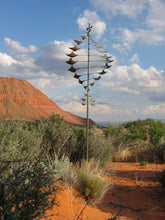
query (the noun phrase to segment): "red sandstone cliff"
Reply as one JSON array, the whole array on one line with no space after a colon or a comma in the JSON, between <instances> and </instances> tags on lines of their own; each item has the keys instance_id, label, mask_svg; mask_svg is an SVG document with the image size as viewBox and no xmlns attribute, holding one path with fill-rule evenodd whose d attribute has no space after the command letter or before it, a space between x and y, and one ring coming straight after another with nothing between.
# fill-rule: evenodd
<instances>
[{"instance_id":1,"label":"red sandstone cliff","mask_svg":"<svg viewBox=\"0 0 165 220\"><path fill-rule=\"evenodd\" d=\"M51 113L58 114L61 116L63 116L65 121L73 124L84 125L86 124L86 119L83 118L66 111L62 110L57 104L48 98L48 97L25 80L20 80L13 78L0 77L0 117L4 117L7 120L32 120L39 119L43 117L48 118L53 114ZM94 124L94 122L91 123Z\"/></svg>"}]
</instances>

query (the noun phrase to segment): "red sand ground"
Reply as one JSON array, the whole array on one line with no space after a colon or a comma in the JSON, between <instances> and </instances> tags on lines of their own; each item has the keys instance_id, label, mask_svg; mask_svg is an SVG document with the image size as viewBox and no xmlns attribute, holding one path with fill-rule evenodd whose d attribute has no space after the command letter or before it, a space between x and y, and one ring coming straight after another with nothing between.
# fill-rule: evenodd
<instances>
[{"instance_id":1,"label":"red sand ground","mask_svg":"<svg viewBox=\"0 0 165 220\"><path fill-rule=\"evenodd\" d=\"M116 206L121 204L118 198L122 199L123 203L126 207L120 214L119 220L135 220L142 216L142 214L149 210L154 209L153 211L147 214L141 219L148 220L165 220L165 194L162 194L162 189L160 184L154 172L165 170L165 164L149 164L146 166L140 166L139 163L118 163L110 163L110 171L112 167L115 172L112 176L108 177L108 181L111 181L113 184L113 188L108 191L102 201L102 202L95 206L87 206L84 211L80 219L85 220L106 220L111 218L115 216L121 208ZM85 205L84 201L75 190L65 187L61 187L57 193L57 199L60 203L60 207L54 206L52 210L47 212L47 215L55 214L55 216L49 216L46 220L76 220L81 211ZM137 209L139 210L141 207L142 211L134 211Z\"/></svg>"}]
</instances>

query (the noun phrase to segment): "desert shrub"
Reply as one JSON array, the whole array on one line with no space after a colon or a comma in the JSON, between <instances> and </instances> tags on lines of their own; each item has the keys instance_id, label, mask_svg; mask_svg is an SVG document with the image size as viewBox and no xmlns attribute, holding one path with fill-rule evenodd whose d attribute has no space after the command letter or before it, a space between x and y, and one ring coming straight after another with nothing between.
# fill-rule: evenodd
<instances>
[{"instance_id":1,"label":"desert shrub","mask_svg":"<svg viewBox=\"0 0 165 220\"><path fill-rule=\"evenodd\" d=\"M7 154L10 159L14 159L12 155L19 158L24 158L29 157L33 158L34 154L37 158L37 155L43 158L48 154L53 157L53 155L57 155L59 159L64 155L68 157L71 162L76 163L77 161L81 162L81 160L86 158L86 131L85 127L75 126L65 123L64 119L57 115L52 115L50 120L43 118L42 119L30 122L19 121L15 121L1 122L0 127L0 156L1 158ZM107 137L102 133L95 132L97 131L93 129L90 129L89 136L89 159L94 157L98 160L102 161L103 165L110 160L112 151L111 150L112 144L111 138Z\"/></svg>"},{"instance_id":2,"label":"desert shrub","mask_svg":"<svg viewBox=\"0 0 165 220\"><path fill-rule=\"evenodd\" d=\"M150 161L154 161L155 159L156 152L157 148L153 145L147 141L141 140L135 140L137 141L132 141L125 143L123 143L118 146L116 146L116 151L113 155L113 158L111 158L115 161L127 161L131 162Z\"/></svg>"},{"instance_id":3,"label":"desert shrub","mask_svg":"<svg viewBox=\"0 0 165 220\"><path fill-rule=\"evenodd\" d=\"M84 127L74 126L72 128L72 136L70 140L70 145L69 149L70 153L69 154L70 160L74 163L78 162L76 161L80 161L84 158L85 154L85 148L86 144L85 146L86 140L85 129Z\"/></svg>"},{"instance_id":4,"label":"desert shrub","mask_svg":"<svg viewBox=\"0 0 165 220\"><path fill-rule=\"evenodd\" d=\"M129 122L125 123L124 126L127 130L127 133L125 134L126 140L135 140L139 139L144 140L146 139L145 134L145 130L144 121L138 120L137 121Z\"/></svg>"},{"instance_id":5,"label":"desert shrub","mask_svg":"<svg viewBox=\"0 0 165 220\"><path fill-rule=\"evenodd\" d=\"M55 155L60 159L63 155L67 156L70 160L71 162L76 163L77 161L81 162L81 160L86 158L86 131L84 127L70 125L70 124L65 123L63 119L58 116L54 115L51 120L43 123L37 122L37 125L41 131L42 135L43 135L42 142L42 147L44 150L44 154ZM111 144L110 137L108 140L101 132L100 134L96 133L94 129L91 129L89 133L89 159L93 157L97 160L98 160L102 161L102 165L103 164L110 160L111 152Z\"/></svg>"},{"instance_id":6,"label":"desert shrub","mask_svg":"<svg viewBox=\"0 0 165 220\"><path fill-rule=\"evenodd\" d=\"M18 162L20 163L8 161L4 161L0 163L0 219L16 219L27 220L25 219L31 220L37 217L44 215L47 209L50 209L55 203L55 186L52 180L52 172L48 169L38 160L37 162ZM53 193L53 197L51 196Z\"/></svg>"},{"instance_id":7,"label":"desert shrub","mask_svg":"<svg viewBox=\"0 0 165 220\"><path fill-rule=\"evenodd\" d=\"M48 120L46 121L45 119L44 123L40 124L40 129L43 135L42 144L44 151L48 153L53 155L55 154L59 157L61 157L65 152L67 156L67 152L68 154L67 148L72 132L70 128L59 115L53 115L50 121Z\"/></svg>"},{"instance_id":8,"label":"desert shrub","mask_svg":"<svg viewBox=\"0 0 165 220\"><path fill-rule=\"evenodd\" d=\"M152 121L151 119L149 131L151 141L153 144L158 146L160 143L162 138L165 134L165 131L163 123L160 121Z\"/></svg>"},{"instance_id":9,"label":"desert shrub","mask_svg":"<svg viewBox=\"0 0 165 220\"><path fill-rule=\"evenodd\" d=\"M83 157L83 151L85 143L85 130L83 127L75 126L72 125L64 122L64 119L62 118L58 115L52 115L51 119L50 121L46 119L38 120L34 123L42 135L42 141L41 146L43 150L43 155L48 154L53 157L55 155L60 159L63 155L67 156L73 162L77 162L78 160L80 161Z\"/></svg>"},{"instance_id":10,"label":"desert shrub","mask_svg":"<svg viewBox=\"0 0 165 220\"><path fill-rule=\"evenodd\" d=\"M125 147L124 145L124 147L121 145L119 145L119 147L118 151L114 153L113 158L114 161L129 161L132 155L131 156L131 152L129 148L130 147Z\"/></svg>"},{"instance_id":11,"label":"desert shrub","mask_svg":"<svg viewBox=\"0 0 165 220\"><path fill-rule=\"evenodd\" d=\"M7 159L12 160L16 159L31 158L36 157L40 155L41 151L40 145L41 145L42 138L36 128L35 130L34 128L30 130L28 126L25 122L9 121L11 122L5 122L1 123L0 128L0 159Z\"/></svg>"},{"instance_id":12,"label":"desert shrub","mask_svg":"<svg viewBox=\"0 0 165 220\"><path fill-rule=\"evenodd\" d=\"M104 129L104 132L105 136L111 136L116 138L120 132L121 128L121 126L116 126L109 124L107 128Z\"/></svg>"},{"instance_id":13,"label":"desert shrub","mask_svg":"<svg viewBox=\"0 0 165 220\"><path fill-rule=\"evenodd\" d=\"M48 162L49 166L47 166L52 168L50 169L54 171L54 178L58 180L62 180L66 183L72 185L74 185L76 181L77 175L76 177L76 172L73 168L73 166L68 157L64 155L59 159L56 154L54 157L49 157Z\"/></svg>"},{"instance_id":14,"label":"desert shrub","mask_svg":"<svg viewBox=\"0 0 165 220\"><path fill-rule=\"evenodd\" d=\"M95 129L91 129L89 137L89 159L94 158L95 158L96 161L100 161L100 165L103 166L105 166L107 163L111 161L112 153L112 141L110 137L109 138L105 138L104 134L96 132ZM86 150L85 148L85 152L86 154Z\"/></svg>"},{"instance_id":15,"label":"desert shrub","mask_svg":"<svg viewBox=\"0 0 165 220\"><path fill-rule=\"evenodd\" d=\"M147 119L145 120L138 120L124 123L117 128L110 126L105 130L105 134L111 135L116 137L115 143L133 141L140 139L141 140L147 140L147 138L149 138L149 140L152 144L157 145L158 145L164 136L165 134L165 129L163 123L160 121L155 121L152 119ZM146 136L146 132L150 133L148 137ZM117 136L116 134L117 132Z\"/></svg>"},{"instance_id":16,"label":"desert shrub","mask_svg":"<svg viewBox=\"0 0 165 220\"><path fill-rule=\"evenodd\" d=\"M112 139L112 145L111 149L113 157L113 160L122 161L140 161L142 160L153 161L157 160L160 155L161 158L163 154L162 145L164 144L165 136L165 131L164 124L160 121L155 121L152 119L147 119L145 120L138 120L124 123L118 126L118 128L111 125L104 129L104 133L106 137L111 137Z\"/></svg>"}]
</instances>

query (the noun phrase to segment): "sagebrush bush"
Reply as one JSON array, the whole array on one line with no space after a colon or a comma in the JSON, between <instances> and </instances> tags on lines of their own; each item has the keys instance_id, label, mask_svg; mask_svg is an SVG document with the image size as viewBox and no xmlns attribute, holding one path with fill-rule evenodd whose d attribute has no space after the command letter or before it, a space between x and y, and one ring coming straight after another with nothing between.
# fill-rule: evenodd
<instances>
[{"instance_id":1,"label":"sagebrush bush","mask_svg":"<svg viewBox=\"0 0 165 220\"><path fill-rule=\"evenodd\" d=\"M89 159L94 158L95 158L96 161L100 161L100 165L104 167L107 163L111 161L112 155L112 139L110 137L106 138L105 138L104 134L98 132L97 133L95 129L91 129L89 139Z\"/></svg>"},{"instance_id":2,"label":"sagebrush bush","mask_svg":"<svg viewBox=\"0 0 165 220\"><path fill-rule=\"evenodd\" d=\"M14 162L6 161L0 162L0 219L11 219L32 220L37 217L43 216L47 210L51 208L55 204L56 196L55 197L56 188L55 184L52 178L53 176L53 172L45 167L43 163L39 161L21 162Z\"/></svg>"},{"instance_id":3,"label":"sagebrush bush","mask_svg":"<svg viewBox=\"0 0 165 220\"><path fill-rule=\"evenodd\" d=\"M71 185L75 185L76 179L77 177L75 169L73 169L73 166L68 157L64 155L59 159L56 154L54 157L47 156L49 157L48 159L49 167L51 167L51 171L52 170L54 171L54 175L55 179L59 180L63 180L64 182L69 184Z\"/></svg>"},{"instance_id":4,"label":"sagebrush bush","mask_svg":"<svg viewBox=\"0 0 165 220\"><path fill-rule=\"evenodd\" d=\"M37 129L33 127L33 128L29 129L29 125L25 122L10 121L4 122L6 121L0 123L0 159L7 160L21 159L22 160L26 158L31 159L40 155L42 150L41 146L42 138L41 134L39 133Z\"/></svg>"}]
</instances>

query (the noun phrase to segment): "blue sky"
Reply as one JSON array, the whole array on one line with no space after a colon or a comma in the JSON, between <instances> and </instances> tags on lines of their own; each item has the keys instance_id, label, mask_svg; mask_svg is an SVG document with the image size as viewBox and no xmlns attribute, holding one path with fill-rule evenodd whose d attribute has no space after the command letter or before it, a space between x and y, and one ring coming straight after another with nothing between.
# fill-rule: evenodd
<instances>
[{"instance_id":1,"label":"blue sky","mask_svg":"<svg viewBox=\"0 0 165 220\"><path fill-rule=\"evenodd\" d=\"M75 45L74 39L79 39L81 35L86 33L86 29L90 21L93 26L91 35L114 59L113 65L101 79L95 83L91 90L91 94L96 101L95 107L90 106L90 117L96 121L124 121L149 118L161 119L165 118L165 12L165 0L82 0L84 1L75 0L0 0L0 76L13 77L27 80L53 100L63 109L84 117L86 116L86 107L81 105L81 98L84 92L84 88L73 78L73 74L68 71L69 66L65 62L69 58L65 55L70 52L69 47Z\"/></svg>"}]
</instances>

